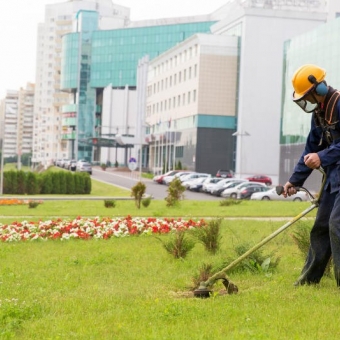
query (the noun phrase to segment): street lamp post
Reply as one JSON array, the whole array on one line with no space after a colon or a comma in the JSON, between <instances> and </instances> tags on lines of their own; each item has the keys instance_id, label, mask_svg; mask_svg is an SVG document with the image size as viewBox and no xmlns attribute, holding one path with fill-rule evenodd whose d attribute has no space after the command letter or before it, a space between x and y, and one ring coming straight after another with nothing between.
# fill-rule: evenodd
<instances>
[{"instance_id":1,"label":"street lamp post","mask_svg":"<svg viewBox=\"0 0 340 340\"><path fill-rule=\"evenodd\" d=\"M243 160L242 155L242 146L243 140L242 142L242 137L250 136L250 134L246 131L239 130L241 131L237 131L231 135L237 137L237 151L240 151L236 153L236 173L239 173L239 178L242 178L242 164Z\"/></svg>"}]
</instances>

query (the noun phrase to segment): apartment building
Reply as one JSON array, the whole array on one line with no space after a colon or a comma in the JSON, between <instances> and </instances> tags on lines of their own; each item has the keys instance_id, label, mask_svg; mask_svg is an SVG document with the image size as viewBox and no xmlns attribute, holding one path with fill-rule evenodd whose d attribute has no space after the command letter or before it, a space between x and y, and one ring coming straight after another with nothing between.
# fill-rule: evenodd
<instances>
[{"instance_id":1,"label":"apartment building","mask_svg":"<svg viewBox=\"0 0 340 340\"><path fill-rule=\"evenodd\" d=\"M15 157L18 152L18 144L17 133L19 129L19 108L18 110L19 102L19 91L11 90L7 90L6 95L4 99L4 115L3 120L4 118L3 124L4 122L3 131L3 154L4 158L9 157Z\"/></svg>"},{"instance_id":2,"label":"apartment building","mask_svg":"<svg viewBox=\"0 0 340 340\"><path fill-rule=\"evenodd\" d=\"M31 83L27 83L25 88L20 88L18 95L18 118L17 141L17 150L18 156L25 154L32 154L33 130L33 125L34 117L33 112L34 100L35 86Z\"/></svg>"},{"instance_id":3,"label":"apartment building","mask_svg":"<svg viewBox=\"0 0 340 340\"><path fill-rule=\"evenodd\" d=\"M105 29L119 27L123 27L128 20L130 11L128 8L118 5L114 5L111 0L75 0L56 4L46 5L44 22L39 24L38 31L37 53L36 64L36 83L34 109L33 162L48 165L55 159L60 158L70 158L70 151L68 147L68 143L62 139L62 124L61 107L70 102L70 94L60 90L61 44L62 35L76 30L77 14L79 10L92 10L97 12L99 17L99 29Z\"/></svg>"}]
</instances>

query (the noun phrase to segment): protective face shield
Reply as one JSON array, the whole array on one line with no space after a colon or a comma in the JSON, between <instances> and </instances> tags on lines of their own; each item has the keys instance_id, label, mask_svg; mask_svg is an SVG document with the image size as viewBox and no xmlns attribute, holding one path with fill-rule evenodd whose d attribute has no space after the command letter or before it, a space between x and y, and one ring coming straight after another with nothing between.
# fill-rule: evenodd
<instances>
[{"instance_id":1,"label":"protective face shield","mask_svg":"<svg viewBox=\"0 0 340 340\"><path fill-rule=\"evenodd\" d=\"M317 96L324 96L328 93L328 88L326 82L324 81L326 73L325 70L315 65L307 64L300 67L295 73L292 79L292 83L294 88L293 97L293 101L301 107L304 111L308 113L312 112L318 108L321 104L318 100Z\"/></svg>"},{"instance_id":2,"label":"protective face shield","mask_svg":"<svg viewBox=\"0 0 340 340\"><path fill-rule=\"evenodd\" d=\"M319 103L317 100L317 99L314 94L314 89L313 89L305 94L303 97L296 99L293 97L293 101L303 109L306 113L310 113L317 109L319 105Z\"/></svg>"}]
</instances>

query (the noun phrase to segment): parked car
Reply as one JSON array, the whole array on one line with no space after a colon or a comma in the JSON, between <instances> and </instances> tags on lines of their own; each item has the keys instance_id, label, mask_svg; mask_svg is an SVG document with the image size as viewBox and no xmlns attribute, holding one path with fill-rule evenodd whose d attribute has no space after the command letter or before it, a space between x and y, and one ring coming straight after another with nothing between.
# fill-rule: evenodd
<instances>
[{"instance_id":1,"label":"parked car","mask_svg":"<svg viewBox=\"0 0 340 340\"><path fill-rule=\"evenodd\" d=\"M86 172L90 174L91 176L92 174L92 166L89 162L85 162L81 161L83 162L77 162L76 169L76 171L81 172Z\"/></svg>"},{"instance_id":2,"label":"parked car","mask_svg":"<svg viewBox=\"0 0 340 340\"><path fill-rule=\"evenodd\" d=\"M248 181L252 182L256 182L263 183L269 186L272 185L272 179L269 177L265 175L254 175L254 176L246 178Z\"/></svg>"},{"instance_id":3,"label":"parked car","mask_svg":"<svg viewBox=\"0 0 340 340\"><path fill-rule=\"evenodd\" d=\"M221 194L221 197L228 198L236 199L237 197L238 192L249 186L261 186L266 188L267 187L265 184L261 183L256 183L247 181L242 183L241 183L234 187L225 189Z\"/></svg>"},{"instance_id":4,"label":"parked car","mask_svg":"<svg viewBox=\"0 0 340 340\"><path fill-rule=\"evenodd\" d=\"M189 171L191 172L187 171L182 171L180 172L179 172L172 176L165 176L163 179L163 183L167 185L169 185L174 178L180 178L182 176L186 175L193 172Z\"/></svg>"},{"instance_id":5,"label":"parked car","mask_svg":"<svg viewBox=\"0 0 340 340\"><path fill-rule=\"evenodd\" d=\"M237 179L233 180L228 180L224 183L218 182L221 184L211 190L211 194L215 196L221 196L222 192L223 192L227 189L236 187L237 186L242 183L246 182L246 180L241 179Z\"/></svg>"},{"instance_id":6,"label":"parked car","mask_svg":"<svg viewBox=\"0 0 340 340\"><path fill-rule=\"evenodd\" d=\"M250 199L252 195L252 194L260 192L258 193L261 193L270 190L267 186L266 186L251 185L246 187L237 193L237 199Z\"/></svg>"},{"instance_id":7,"label":"parked car","mask_svg":"<svg viewBox=\"0 0 340 340\"><path fill-rule=\"evenodd\" d=\"M74 171L76 171L76 167L77 163L76 160L71 160L69 167L69 170Z\"/></svg>"},{"instance_id":8,"label":"parked car","mask_svg":"<svg viewBox=\"0 0 340 340\"><path fill-rule=\"evenodd\" d=\"M201 177L196 179L195 179L191 181L191 183L188 188L191 191L199 192L202 191L203 184L207 179L207 177Z\"/></svg>"},{"instance_id":9,"label":"parked car","mask_svg":"<svg viewBox=\"0 0 340 340\"><path fill-rule=\"evenodd\" d=\"M221 193L225 188L223 188L226 184L230 183L231 182L235 182L240 183L240 181L245 182L246 180L237 179L229 178L225 178L223 179L222 179L214 185L213 184L210 188L210 194L218 196L220 196ZM221 191L219 190L222 188L224 189Z\"/></svg>"},{"instance_id":10,"label":"parked car","mask_svg":"<svg viewBox=\"0 0 340 340\"><path fill-rule=\"evenodd\" d=\"M63 168L68 169L69 169L69 168L71 161L70 159L65 159L62 165Z\"/></svg>"},{"instance_id":11,"label":"parked car","mask_svg":"<svg viewBox=\"0 0 340 340\"><path fill-rule=\"evenodd\" d=\"M190 181L201 177L205 177L206 178L211 176L210 174L202 173L198 173L194 172L186 175L180 176L180 179L182 183Z\"/></svg>"},{"instance_id":12,"label":"parked car","mask_svg":"<svg viewBox=\"0 0 340 340\"><path fill-rule=\"evenodd\" d=\"M233 172L231 170L227 170L219 169L216 174L216 177L227 178L232 178L233 176Z\"/></svg>"},{"instance_id":13,"label":"parked car","mask_svg":"<svg viewBox=\"0 0 340 340\"><path fill-rule=\"evenodd\" d=\"M181 177L182 185L187 189L189 189L190 185L195 182L195 181L199 179L204 180L211 176L208 174L202 174L198 173L194 175L196 176L190 175L183 176ZM182 179L182 177L186 177Z\"/></svg>"},{"instance_id":14,"label":"parked car","mask_svg":"<svg viewBox=\"0 0 340 340\"><path fill-rule=\"evenodd\" d=\"M61 159L57 159L55 163L56 166L61 167L62 167L63 161L65 160Z\"/></svg>"},{"instance_id":15,"label":"parked car","mask_svg":"<svg viewBox=\"0 0 340 340\"><path fill-rule=\"evenodd\" d=\"M295 195L285 197L282 195L278 195L275 188L272 188L267 191L263 192L252 193L251 200L269 200L290 201L308 201L309 199L307 194L306 193L302 191L298 191Z\"/></svg>"},{"instance_id":16,"label":"parked car","mask_svg":"<svg viewBox=\"0 0 340 340\"><path fill-rule=\"evenodd\" d=\"M208 177L203 183L202 188L202 192L210 193L211 187L213 186L223 178L220 177Z\"/></svg>"},{"instance_id":17,"label":"parked car","mask_svg":"<svg viewBox=\"0 0 340 340\"><path fill-rule=\"evenodd\" d=\"M166 174L157 175L153 177L153 181L159 183L159 184L163 184L163 178L166 176L171 176L175 174L181 170L172 170L165 173Z\"/></svg>"}]
</instances>

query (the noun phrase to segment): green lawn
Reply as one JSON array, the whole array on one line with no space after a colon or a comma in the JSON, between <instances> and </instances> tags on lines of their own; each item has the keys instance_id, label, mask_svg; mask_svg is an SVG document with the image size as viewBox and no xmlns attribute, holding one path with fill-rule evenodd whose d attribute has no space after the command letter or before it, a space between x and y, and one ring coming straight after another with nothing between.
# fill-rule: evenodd
<instances>
[{"instance_id":1,"label":"green lawn","mask_svg":"<svg viewBox=\"0 0 340 340\"><path fill-rule=\"evenodd\" d=\"M197 244L185 259L176 260L165 251L159 241L152 236L129 237L106 240L26 242L11 244L0 244L1 265L0 270L0 339L163 339L326 339L337 339L339 327L337 317L340 296L332 278L325 277L319 286L294 288L293 283L298 276L304 259L289 235L300 226L294 226L264 247L263 252L281 259L276 270L251 273L237 270L229 273L229 278L240 288L237 295L222 295L218 292L224 287L219 282L214 286L215 295L209 299L194 298L191 290L193 286L192 279L204 263L216 264L236 256L233 250L239 244L254 244L280 226L281 222L232 220L222 224L222 249L215 255L208 254L201 244ZM164 235L161 239L166 240L170 235Z\"/></svg>"},{"instance_id":2,"label":"green lawn","mask_svg":"<svg viewBox=\"0 0 340 340\"><path fill-rule=\"evenodd\" d=\"M223 295L224 286L219 282L214 286L214 295L208 299L193 298L193 277L197 276L203 265L218 266L229 263L238 256L234 250L241 246L247 250L311 205L307 202L278 202L244 201L240 204L221 206L219 201L196 201L182 200L178 207L168 208L164 200L153 200L148 208L137 209L133 200L116 200L116 208L105 208L103 200L95 201L83 200L69 201L44 201L35 210L24 206L1 206L0 224L23 220L37 221L55 218L70 219L78 216L89 217L123 216L180 217L187 219L200 219L223 218L221 250L214 255L208 254L199 242L185 259L177 260L167 253L158 239L153 236L135 236L105 240L36 241L13 243L0 243L0 339L132 339L215 339L337 339L339 326L336 318L340 297L332 277L325 277L318 287L292 287L303 265L304 256L293 241L292 234L304 225L311 225L315 210L309 214L307 219L297 222L261 249L267 259L280 259L279 265L273 270L243 271L237 268L228 273L229 277L240 289L237 295ZM130 192L92 181L93 191L90 195L130 197ZM161 239L166 242L172 235L162 235Z\"/></svg>"}]
</instances>

